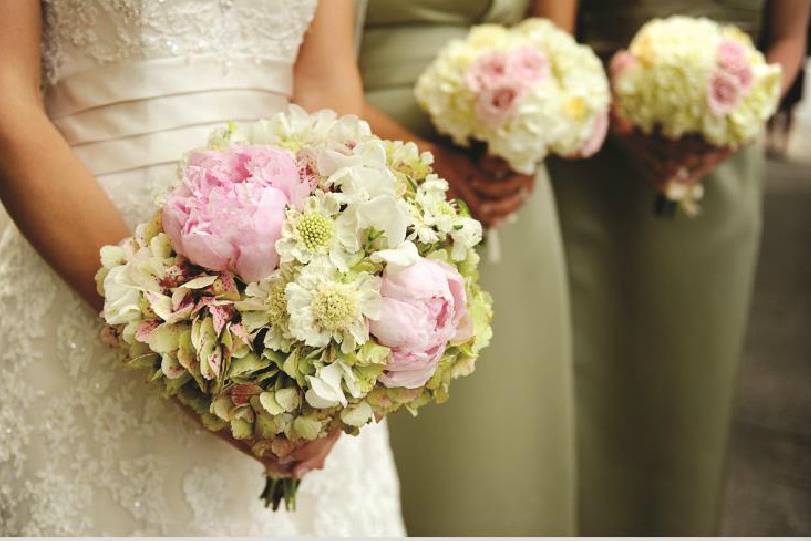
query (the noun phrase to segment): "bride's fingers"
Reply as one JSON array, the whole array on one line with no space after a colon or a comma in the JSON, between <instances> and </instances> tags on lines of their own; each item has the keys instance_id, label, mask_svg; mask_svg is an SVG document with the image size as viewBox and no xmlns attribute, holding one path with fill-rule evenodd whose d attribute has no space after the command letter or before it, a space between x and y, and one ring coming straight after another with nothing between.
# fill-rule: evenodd
<instances>
[{"instance_id":1,"label":"bride's fingers","mask_svg":"<svg viewBox=\"0 0 811 541\"><path fill-rule=\"evenodd\" d=\"M339 430L334 430L326 436L318 440L304 445L293 453L296 463L292 470L292 475L298 479L310 471L324 468L325 460L341 433Z\"/></svg>"}]
</instances>

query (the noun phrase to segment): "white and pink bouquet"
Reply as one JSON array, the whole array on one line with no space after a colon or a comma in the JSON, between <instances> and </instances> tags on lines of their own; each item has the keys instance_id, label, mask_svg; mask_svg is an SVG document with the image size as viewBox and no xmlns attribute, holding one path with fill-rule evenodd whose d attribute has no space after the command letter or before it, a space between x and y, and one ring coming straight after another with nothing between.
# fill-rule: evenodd
<instances>
[{"instance_id":1,"label":"white and pink bouquet","mask_svg":"<svg viewBox=\"0 0 811 541\"><path fill-rule=\"evenodd\" d=\"M438 131L449 136L457 145L468 146L474 141L486 145L489 153L503 158L515 172L531 174L548 153L569 157L584 157L594 154L601 146L607 131L610 100L609 86L601 62L589 47L576 43L571 36L544 19L528 19L511 28L490 24L473 27L466 40L451 41L420 77L415 90L417 101L427 111Z\"/></svg>"},{"instance_id":2,"label":"white and pink bouquet","mask_svg":"<svg viewBox=\"0 0 811 541\"><path fill-rule=\"evenodd\" d=\"M164 198L155 217L118 245L103 247L97 283L104 300L105 340L119 348L128 365L146 370L163 391L197 414L207 428L235 441L258 457L282 459L302 445L341 431L356 434L363 427L402 407L412 412L428 402L446 400L451 379L473 372L475 359L491 338L491 300L478 284L476 245L481 241L481 225L446 199L447 182L432 173L430 153L419 153L414 144L379 140L359 118L322 111L313 115L293 106L269 120L215 132L206 148L191 151L180 164L180 184ZM263 497L269 505L292 507L299 480L271 470Z\"/></svg>"},{"instance_id":3,"label":"white and pink bouquet","mask_svg":"<svg viewBox=\"0 0 811 541\"><path fill-rule=\"evenodd\" d=\"M722 25L708 19L675 16L665 19L654 19L643 25L631 42L629 49L616 53L611 63L611 74L617 118L645 136L658 137L672 141L674 149L667 151L677 163L681 154L727 155L728 151L755 139L777 107L780 94L781 72L779 65L767 64L763 54L756 50L750 38L734 26ZM685 167L677 167L673 178L661 179L660 187L665 197L682 204L688 213L696 213L695 201L703 194L698 175L692 173L685 162ZM706 173L708 168L702 167L699 171ZM718 149L728 150L719 154Z\"/></svg>"}]
</instances>

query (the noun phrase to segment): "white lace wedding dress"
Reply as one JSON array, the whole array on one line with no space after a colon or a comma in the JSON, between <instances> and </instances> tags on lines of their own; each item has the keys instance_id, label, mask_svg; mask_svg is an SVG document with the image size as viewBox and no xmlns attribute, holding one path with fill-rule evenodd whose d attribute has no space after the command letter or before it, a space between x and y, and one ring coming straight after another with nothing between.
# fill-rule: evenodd
<instances>
[{"instance_id":1,"label":"white lace wedding dress","mask_svg":"<svg viewBox=\"0 0 811 541\"><path fill-rule=\"evenodd\" d=\"M98 319L37 255L13 226L5 222L0 245L0 535L334 535L373 536L403 534L396 476L384 424L369 427L358 437L341 437L323 470L307 476L300 489L296 513L273 513L262 506L259 497L264 484L263 466L198 427L152 391L135 373L125 371L98 339ZM116 203L131 225L151 214L153 195L173 179L176 160L185 149L204 142L209 131L227 120L250 120L269 115L285 105L292 85L292 64L315 7L316 0L53 0L44 3L45 29L46 104L50 117Z\"/></svg>"}]
</instances>

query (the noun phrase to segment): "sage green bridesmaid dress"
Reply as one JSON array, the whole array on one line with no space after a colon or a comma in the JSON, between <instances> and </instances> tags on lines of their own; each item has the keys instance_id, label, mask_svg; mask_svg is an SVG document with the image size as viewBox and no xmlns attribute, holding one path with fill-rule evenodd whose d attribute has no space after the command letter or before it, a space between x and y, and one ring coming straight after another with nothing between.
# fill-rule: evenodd
<instances>
[{"instance_id":1,"label":"sage green bridesmaid dress","mask_svg":"<svg viewBox=\"0 0 811 541\"><path fill-rule=\"evenodd\" d=\"M501 228L502 260L494 265L482 254L482 281L495 300L494 340L479 360L476 373L454 383L448 403L424 408L416 419L402 412L389 421L402 490L402 506L410 535L563 535L572 533L574 517L573 439L569 317L563 260L554 201L546 175L539 176L533 195L512 224ZM450 39L463 38L471 25L487 21L510 23L522 19L528 8L527 0L369 0L360 60L368 100L416 133L431 138L434 132L413 97L413 86L420 73Z\"/></svg>"},{"instance_id":2,"label":"sage green bridesmaid dress","mask_svg":"<svg viewBox=\"0 0 811 541\"><path fill-rule=\"evenodd\" d=\"M756 143L739 151L704 180L703 214L693 219L678 215L672 219L653 216L654 190L639 179L610 141L595 158L579 161L551 160L549 167L558 204L568 267L573 319L579 488L579 526L581 535L711 535L717 532L730 416L760 236L763 163L762 145ZM579 39L592 45L604 59L627 43L645 20L679 13L730 22L755 35L758 29L762 2L751 0L706 1L629 0L580 0Z\"/></svg>"}]
</instances>

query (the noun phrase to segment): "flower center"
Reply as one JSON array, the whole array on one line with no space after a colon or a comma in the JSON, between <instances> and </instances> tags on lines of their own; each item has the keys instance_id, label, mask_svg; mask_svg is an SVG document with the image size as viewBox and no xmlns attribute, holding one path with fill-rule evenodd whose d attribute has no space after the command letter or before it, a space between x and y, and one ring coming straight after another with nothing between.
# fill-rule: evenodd
<instances>
[{"instance_id":1,"label":"flower center","mask_svg":"<svg viewBox=\"0 0 811 541\"><path fill-rule=\"evenodd\" d=\"M587 113L585 100L581 96L576 96L568 99L564 106L566 111L570 118L576 121L579 121L583 119Z\"/></svg>"},{"instance_id":2,"label":"flower center","mask_svg":"<svg viewBox=\"0 0 811 541\"><path fill-rule=\"evenodd\" d=\"M314 318L317 323L323 328L334 331L345 327L354 319L356 310L355 300L350 293L342 289L335 287L328 287L317 292L314 297L312 307Z\"/></svg>"},{"instance_id":3,"label":"flower center","mask_svg":"<svg viewBox=\"0 0 811 541\"><path fill-rule=\"evenodd\" d=\"M297 222L296 227L297 232L305 246L308 250L313 251L327 246L333 235L333 226L330 220L318 212L301 216Z\"/></svg>"},{"instance_id":4,"label":"flower center","mask_svg":"<svg viewBox=\"0 0 811 541\"><path fill-rule=\"evenodd\" d=\"M283 321L286 317L286 303L285 288L283 283L278 283L273 285L267 298L267 309L271 322L276 322Z\"/></svg>"}]
</instances>

